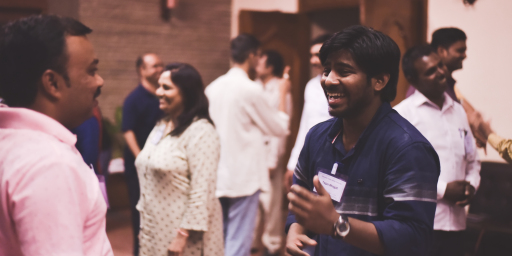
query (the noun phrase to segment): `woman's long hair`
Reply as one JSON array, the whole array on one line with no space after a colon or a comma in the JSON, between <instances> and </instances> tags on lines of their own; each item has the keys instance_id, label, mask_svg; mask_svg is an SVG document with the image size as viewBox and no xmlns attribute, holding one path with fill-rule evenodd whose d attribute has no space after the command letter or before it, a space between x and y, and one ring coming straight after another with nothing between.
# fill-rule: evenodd
<instances>
[{"instance_id":1,"label":"woman's long hair","mask_svg":"<svg viewBox=\"0 0 512 256\"><path fill-rule=\"evenodd\" d=\"M204 92L204 85L201 77L198 71L190 65L185 63L172 63L167 65L165 70L171 72L171 81L180 89L183 105L183 111L177 118L177 123L170 135L173 136L178 136L183 133L194 120L196 118L201 119L202 118L213 124L209 114L209 105L208 100Z\"/></svg>"}]
</instances>

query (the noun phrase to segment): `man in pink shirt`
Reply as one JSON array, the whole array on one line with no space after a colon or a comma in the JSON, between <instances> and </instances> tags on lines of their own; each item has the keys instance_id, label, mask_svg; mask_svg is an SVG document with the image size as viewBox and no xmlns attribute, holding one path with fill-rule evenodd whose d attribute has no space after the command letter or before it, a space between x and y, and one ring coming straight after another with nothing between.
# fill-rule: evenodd
<instances>
[{"instance_id":1,"label":"man in pink shirt","mask_svg":"<svg viewBox=\"0 0 512 256\"><path fill-rule=\"evenodd\" d=\"M0 255L14 256L19 255L113 255L105 230L105 214L107 208L94 172L83 161L75 146L76 138L68 129L79 125L92 115L92 110L98 104L97 99L104 80L96 73L98 61L93 48L86 36L92 30L76 20L54 16L33 16L4 25L0 31L0 95L9 107L0 108Z\"/></svg>"}]
</instances>

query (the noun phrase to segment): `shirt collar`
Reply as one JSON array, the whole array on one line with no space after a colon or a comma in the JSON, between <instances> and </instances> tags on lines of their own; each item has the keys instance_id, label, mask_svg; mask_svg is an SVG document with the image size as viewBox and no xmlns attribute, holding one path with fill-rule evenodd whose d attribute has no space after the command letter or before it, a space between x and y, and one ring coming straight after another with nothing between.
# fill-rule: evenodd
<instances>
[{"instance_id":1,"label":"shirt collar","mask_svg":"<svg viewBox=\"0 0 512 256\"><path fill-rule=\"evenodd\" d=\"M363 146L368 138L379 124L384 117L391 111L393 111L389 102L383 102L373 117L370 123L365 129L359 138L355 145L355 149ZM343 143L339 143L340 137L342 133L343 125L343 118L335 118L335 121L329 130L327 137L331 143L333 143L336 148L341 152L344 153ZM352 155L354 150L350 150L345 157L346 158ZM336 137L336 141L334 140ZM335 142L338 141L338 143Z\"/></svg>"},{"instance_id":2,"label":"shirt collar","mask_svg":"<svg viewBox=\"0 0 512 256\"><path fill-rule=\"evenodd\" d=\"M414 106L418 107L425 104L429 105L432 107L434 107L439 110L439 107L420 92L416 89L415 91L410 97L412 101ZM445 92L444 93L444 98L445 98L441 111L443 112L445 111L454 105L454 102L452 98Z\"/></svg>"},{"instance_id":3,"label":"shirt collar","mask_svg":"<svg viewBox=\"0 0 512 256\"><path fill-rule=\"evenodd\" d=\"M239 75L249 78L247 73L242 69L238 67L232 67L228 72L227 74L232 75Z\"/></svg>"},{"instance_id":4,"label":"shirt collar","mask_svg":"<svg viewBox=\"0 0 512 256\"><path fill-rule=\"evenodd\" d=\"M71 133L68 129L54 119L48 116L36 111L24 108L19 108L10 107L6 108L0 108L0 128L21 129L25 129L42 132L48 134L69 145L74 146L77 140L75 135Z\"/></svg>"}]
</instances>

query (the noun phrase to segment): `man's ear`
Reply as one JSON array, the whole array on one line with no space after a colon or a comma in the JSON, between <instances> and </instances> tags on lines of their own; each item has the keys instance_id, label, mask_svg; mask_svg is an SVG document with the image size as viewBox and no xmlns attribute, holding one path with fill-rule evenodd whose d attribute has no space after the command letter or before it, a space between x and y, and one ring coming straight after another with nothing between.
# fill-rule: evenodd
<instances>
[{"instance_id":1,"label":"man's ear","mask_svg":"<svg viewBox=\"0 0 512 256\"><path fill-rule=\"evenodd\" d=\"M379 92L383 90L388 83L388 82L390 78L390 74L384 73L377 75L372 78L372 84L374 91Z\"/></svg>"},{"instance_id":2,"label":"man's ear","mask_svg":"<svg viewBox=\"0 0 512 256\"><path fill-rule=\"evenodd\" d=\"M54 100L58 99L62 97L62 90L66 85L64 78L59 74L56 72L52 70L48 69L43 74L41 78L41 92L48 97L53 100Z\"/></svg>"},{"instance_id":3,"label":"man's ear","mask_svg":"<svg viewBox=\"0 0 512 256\"><path fill-rule=\"evenodd\" d=\"M448 49L445 48L441 46L439 46L436 51L439 56L444 57L447 55Z\"/></svg>"}]
</instances>

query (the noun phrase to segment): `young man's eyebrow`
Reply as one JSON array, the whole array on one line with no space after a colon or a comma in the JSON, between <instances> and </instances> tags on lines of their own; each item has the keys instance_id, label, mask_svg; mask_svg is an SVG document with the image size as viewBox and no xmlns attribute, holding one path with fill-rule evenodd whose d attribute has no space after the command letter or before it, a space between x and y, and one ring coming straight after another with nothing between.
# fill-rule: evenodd
<instances>
[{"instance_id":1,"label":"young man's eyebrow","mask_svg":"<svg viewBox=\"0 0 512 256\"><path fill-rule=\"evenodd\" d=\"M349 68L353 69L354 67L351 65L347 63L343 62L336 62L335 61L334 66L341 67Z\"/></svg>"}]
</instances>

